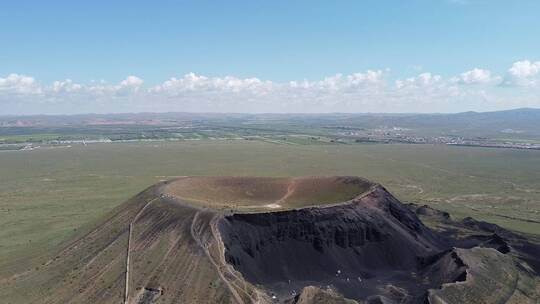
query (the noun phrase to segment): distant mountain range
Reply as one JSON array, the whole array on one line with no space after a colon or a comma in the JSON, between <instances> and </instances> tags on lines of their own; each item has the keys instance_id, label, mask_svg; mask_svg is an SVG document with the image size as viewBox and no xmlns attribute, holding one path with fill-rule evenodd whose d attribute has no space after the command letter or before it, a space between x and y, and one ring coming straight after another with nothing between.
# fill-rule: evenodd
<instances>
[{"instance_id":1,"label":"distant mountain range","mask_svg":"<svg viewBox=\"0 0 540 304\"><path fill-rule=\"evenodd\" d=\"M102 114L54 115L19 116L0 116L0 127L47 127L109 125L152 125L161 126L180 125L190 122L208 122L217 123L222 122L248 124L264 124L270 126L285 123L299 125L339 126L357 128L365 128L396 127L420 130L427 132L459 133L472 131L479 135L488 135L496 133L540 135L540 109L525 108L511 110L488 112L466 112L450 114L441 114L437 113L429 114L357 113L305 114L255 114L221 113L138 113Z\"/></svg>"}]
</instances>

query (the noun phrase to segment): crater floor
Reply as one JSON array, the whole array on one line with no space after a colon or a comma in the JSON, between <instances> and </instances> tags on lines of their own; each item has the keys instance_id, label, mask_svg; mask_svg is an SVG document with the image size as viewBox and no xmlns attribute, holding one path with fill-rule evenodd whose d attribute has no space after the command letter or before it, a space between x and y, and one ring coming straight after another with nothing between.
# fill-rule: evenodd
<instances>
[{"instance_id":1,"label":"crater floor","mask_svg":"<svg viewBox=\"0 0 540 304\"><path fill-rule=\"evenodd\" d=\"M265 212L271 210L283 210L313 206L330 205L347 201L366 193L375 185L368 180L356 177L227 177L182 177L168 183L163 189L163 193L189 204L216 209L229 209L235 212Z\"/></svg>"}]
</instances>

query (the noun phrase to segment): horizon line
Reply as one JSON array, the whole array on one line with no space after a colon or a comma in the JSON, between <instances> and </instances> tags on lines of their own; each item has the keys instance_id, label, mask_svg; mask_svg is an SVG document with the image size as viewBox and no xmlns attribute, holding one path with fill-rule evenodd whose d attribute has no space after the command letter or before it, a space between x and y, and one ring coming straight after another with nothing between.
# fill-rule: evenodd
<instances>
[{"instance_id":1,"label":"horizon line","mask_svg":"<svg viewBox=\"0 0 540 304\"><path fill-rule=\"evenodd\" d=\"M152 115L157 114L181 114L204 115L245 115L249 116L266 115L346 115L451 115L469 113L489 113L506 112L524 110L540 111L540 108L528 107L521 107L519 108L511 108L502 110L482 111L470 111L448 112L180 112L176 111L154 112L117 112L99 113L91 112L81 113L59 114L0 114L0 118L41 117L64 117L100 115L106 116L111 115L139 115L148 114Z\"/></svg>"}]
</instances>

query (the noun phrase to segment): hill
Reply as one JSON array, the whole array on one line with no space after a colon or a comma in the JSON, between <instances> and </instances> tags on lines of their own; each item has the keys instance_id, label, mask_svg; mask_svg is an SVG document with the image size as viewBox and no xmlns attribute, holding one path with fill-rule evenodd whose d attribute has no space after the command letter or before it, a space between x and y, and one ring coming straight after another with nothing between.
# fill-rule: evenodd
<instances>
[{"instance_id":1,"label":"hill","mask_svg":"<svg viewBox=\"0 0 540 304\"><path fill-rule=\"evenodd\" d=\"M16 275L1 282L2 297L9 303L352 303L462 303L466 300L480 303L533 303L539 299L540 248L535 241L493 225L469 219L457 222L442 213L427 207L402 204L380 185L358 177L253 178L221 177L182 177L152 186L118 207L91 232L77 239L39 267ZM431 228L423 224L420 218L436 224Z\"/></svg>"}]
</instances>

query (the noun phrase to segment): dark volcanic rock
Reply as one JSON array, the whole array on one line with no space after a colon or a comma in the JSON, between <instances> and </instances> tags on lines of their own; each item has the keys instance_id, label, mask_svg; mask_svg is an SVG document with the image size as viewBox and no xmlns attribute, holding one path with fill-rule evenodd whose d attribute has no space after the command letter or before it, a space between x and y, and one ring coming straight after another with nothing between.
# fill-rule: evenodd
<instances>
[{"instance_id":1,"label":"dark volcanic rock","mask_svg":"<svg viewBox=\"0 0 540 304\"><path fill-rule=\"evenodd\" d=\"M416 215L398 201L383 188L377 185L370 193L346 203L325 207L266 213L246 214L236 214L225 217L218 225L226 251L225 256L227 262L234 266L250 282L263 285L278 292L294 292L295 288L301 288L309 282L316 282L322 285L335 285L340 292L357 299L376 288L371 284L382 277L397 282L409 280L412 273L417 271L419 259L429 257L443 250L446 246L433 232L423 225Z\"/></svg>"},{"instance_id":2,"label":"dark volcanic rock","mask_svg":"<svg viewBox=\"0 0 540 304\"><path fill-rule=\"evenodd\" d=\"M375 185L371 191L350 201L335 205L266 213L236 214L223 217L217 224L225 249L225 260L237 270L249 282L262 287L277 296L275 301L284 302L307 297L305 286L316 286L316 296L322 297L320 290L331 287L339 294L362 303L426 303L436 295L442 299L447 293L437 293L444 285L467 281L469 267L460 256L474 259L485 251L470 251L462 248L484 247L488 250L494 249L501 254L513 254L530 263L535 268L537 259L532 258L531 252L540 252L535 250L522 250L518 252L514 248L534 248L520 237L495 225L468 218L461 221L453 221L448 214L427 206L405 205L398 201L381 186ZM450 231L435 232L424 225L416 215L431 218L444 224ZM458 237L460 231L478 232L462 238ZM502 257L494 254L488 254L493 264ZM477 271L474 275L485 275ZM516 271L508 266L509 271Z\"/></svg>"},{"instance_id":3,"label":"dark volcanic rock","mask_svg":"<svg viewBox=\"0 0 540 304\"><path fill-rule=\"evenodd\" d=\"M411 203L405 205L412 210L418 215L423 216L428 216L436 218L442 220L449 220L451 215L447 212L441 211L433 208L427 205L423 205L421 206Z\"/></svg>"}]
</instances>

